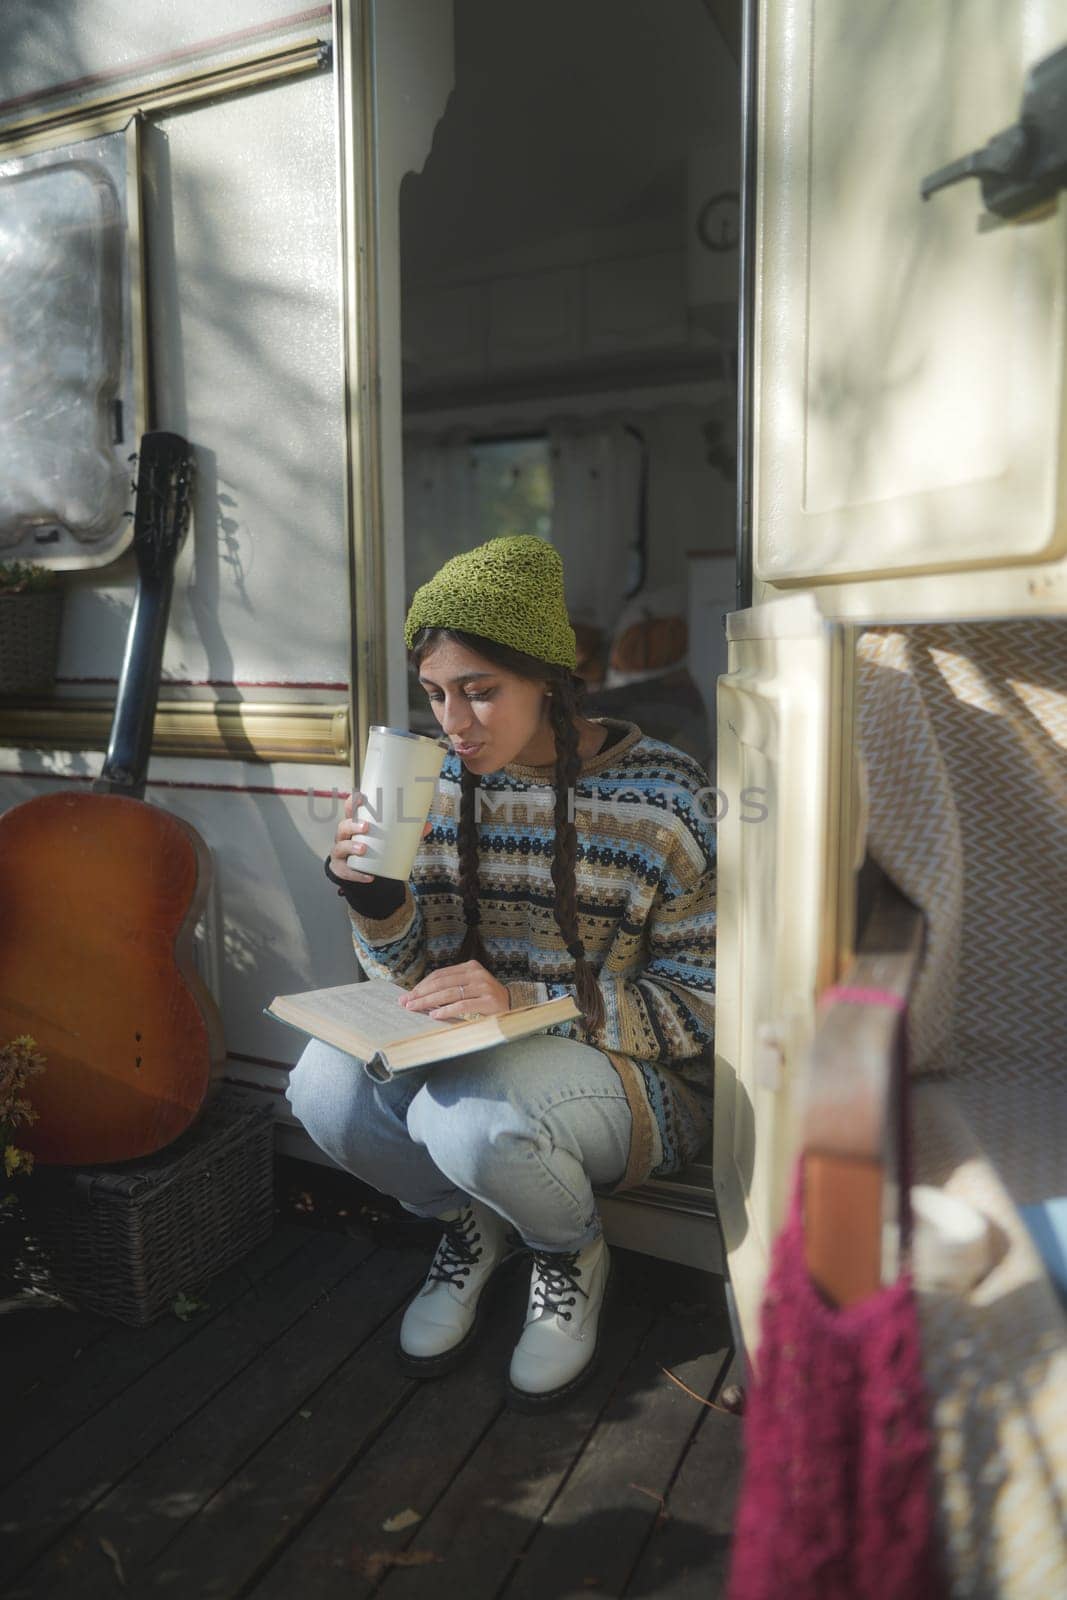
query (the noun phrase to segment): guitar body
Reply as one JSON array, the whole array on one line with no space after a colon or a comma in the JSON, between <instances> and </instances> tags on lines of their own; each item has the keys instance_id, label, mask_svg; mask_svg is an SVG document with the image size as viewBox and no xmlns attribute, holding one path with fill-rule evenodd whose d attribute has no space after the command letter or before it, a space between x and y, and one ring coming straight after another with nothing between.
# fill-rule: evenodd
<instances>
[{"instance_id":1,"label":"guitar body","mask_svg":"<svg viewBox=\"0 0 1067 1600\"><path fill-rule=\"evenodd\" d=\"M26 801L0 817L0 1040L30 1033L46 1060L46 1069L28 1086L39 1120L20 1128L18 1142L42 1163L83 1164L123 1161L154 1153L176 1139L194 1122L225 1059L217 1008L192 963L192 933L206 902L211 860L196 831L156 807L119 796L61 793Z\"/></svg>"},{"instance_id":2,"label":"guitar body","mask_svg":"<svg viewBox=\"0 0 1067 1600\"><path fill-rule=\"evenodd\" d=\"M138 583L107 755L93 791L37 797L0 815L0 1041L28 1033L45 1059L45 1070L27 1085L26 1095L39 1118L18 1128L18 1143L42 1163L73 1165L122 1162L153 1154L180 1136L196 1119L225 1060L218 1008L192 965L192 936L208 895L211 865L209 851L192 828L143 800L175 560L188 524L195 467L190 445L177 434L159 431L144 434L140 448L133 544L138 566Z\"/></svg>"}]
</instances>

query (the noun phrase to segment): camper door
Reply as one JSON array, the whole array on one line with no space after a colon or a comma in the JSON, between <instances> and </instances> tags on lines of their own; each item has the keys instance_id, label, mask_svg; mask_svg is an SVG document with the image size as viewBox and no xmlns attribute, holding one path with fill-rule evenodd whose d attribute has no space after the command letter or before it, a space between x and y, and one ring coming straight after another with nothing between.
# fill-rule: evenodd
<instances>
[{"instance_id":1,"label":"camper door","mask_svg":"<svg viewBox=\"0 0 1067 1600\"><path fill-rule=\"evenodd\" d=\"M716 1185L745 1334L751 1345L768 1243L781 1219L796 1140L791 1108L798 1063L811 1034L815 997L849 948L851 879L861 833L849 715L849 624L1065 613L1067 609L1067 480L1064 406L1067 209L1037 181L1064 132L1057 63L1037 66L1067 43L1063 7L1044 0L947 8L901 5L895 0L763 0L758 9L752 507L754 608L732 618L729 670L719 687L719 788L762 784L772 797L766 822L745 824L738 809L720 821L719 1000ZM1004 135L986 162L1012 168L986 185L1014 221L988 210L978 177L965 177L922 198L923 180Z\"/></svg>"}]
</instances>

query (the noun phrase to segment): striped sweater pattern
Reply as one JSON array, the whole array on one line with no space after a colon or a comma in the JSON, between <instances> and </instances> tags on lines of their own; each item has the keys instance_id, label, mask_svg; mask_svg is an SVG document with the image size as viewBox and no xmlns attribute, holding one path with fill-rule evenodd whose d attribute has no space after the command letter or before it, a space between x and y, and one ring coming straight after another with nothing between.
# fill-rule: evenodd
<instances>
[{"instance_id":1,"label":"striped sweater pattern","mask_svg":"<svg viewBox=\"0 0 1067 1600\"><path fill-rule=\"evenodd\" d=\"M623 1081L632 1114L631 1156L619 1189L680 1169L695 1156L710 1134L715 981L715 839L708 777L695 760L667 744L644 736L635 725L597 717L622 736L582 765L572 801L577 836L576 891L580 937L603 994L606 1020L594 1035L580 1018L548 1030L592 1045L608 1055ZM495 978L507 986L513 1007L574 993L573 968L553 914L554 768L511 764L482 778L478 804L480 929ZM356 956L367 977L385 977L409 989L431 971L455 963L465 933L457 850L461 762L451 753L446 757L425 836L398 910L376 920L349 908Z\"/></svg>"}]
</instances>

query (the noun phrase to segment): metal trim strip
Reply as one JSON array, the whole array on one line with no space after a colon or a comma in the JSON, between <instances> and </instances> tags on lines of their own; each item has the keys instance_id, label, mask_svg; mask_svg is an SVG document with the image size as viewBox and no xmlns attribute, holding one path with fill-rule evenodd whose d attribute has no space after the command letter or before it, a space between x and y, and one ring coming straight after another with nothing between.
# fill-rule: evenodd
<instances>
[{"instance_id":1,"label":"metal trim strip","mask_svg":"<svg viewBox=\"0 0 1067 1600\"><path fill-rule=\"evenodd\" d=\"M348 547L351 618L351 717L356 743L362 750L369 726L387 721L383 507L380 474L380 394L378 300L378 202L375 154L375 70L371 0L333 0L334 65L337 100L341 303L346 460L344 517Z\"/></svg>"},{"instance_id":2,"label":"metal trim strip","mask_svg":"<svg viewBox=\"0 0 1067 1600\"><path fill-rule=\"evenodd\" d=\"M23 153L60 143L75 142L122 128L129 117L167 110L179 110L203 101L266 86L286 78L324 68L330 61L330 43L312 37L221 65L214 65L152 84L135 85L106 97L29 118L0 129L0 150Z\"/></svg>"},{"instance_id":3,"label":"metal trim strip","mask_svg":"<svg viewBox=\"0 0 1067 1600\"><path fill-rule=\"evenodd\" d=\"M162 700L156 709L152 755L214 760L221 759L255 762L348 765L351 754L349 707L311 703L268 704L206 701ZM108 701L53 697L0 706L0 746L41 750L106 750L114 706Z\"/></svg>"}]
</instances>

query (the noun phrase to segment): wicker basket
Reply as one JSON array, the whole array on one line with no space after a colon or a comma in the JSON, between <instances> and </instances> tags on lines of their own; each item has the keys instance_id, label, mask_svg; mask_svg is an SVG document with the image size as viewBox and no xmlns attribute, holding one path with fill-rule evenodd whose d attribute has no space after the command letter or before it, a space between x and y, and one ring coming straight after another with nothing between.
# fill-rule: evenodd
<instances>
[{"instance_id":1,"label":"wicker basket","mask_svg":"<svg viewBox=\"0 0 1067 1600\"><path fill-rule=\"evenodd\" d=\"M134 1326L145 1326L170 1309L178 1293L192 1294L272 1234L274 1215L272 1106L249 1100L224 1086L204 1108L196 1124L167 1148L146 1159L104 1167L40 1166L18 1184L19 1201L3 1221L10 1245L16 1232L18 1246L11 1274L17 1287L56 1294L80 1310L109 1316Z\"/></svg>"},{"instance_id":2,"label":"wicker basket","mask_svg":"<svg viewBox=\"0 0 1067 1600\"><path fill-rule=\"evenodd\" d=\"M0 696L39 692L50 688L54 682L58 653L64 591L59 586L20 594L0 595Z\"/></svg>"}]
</instances>

